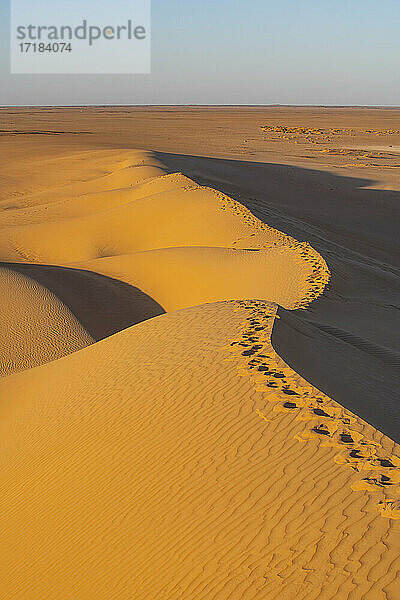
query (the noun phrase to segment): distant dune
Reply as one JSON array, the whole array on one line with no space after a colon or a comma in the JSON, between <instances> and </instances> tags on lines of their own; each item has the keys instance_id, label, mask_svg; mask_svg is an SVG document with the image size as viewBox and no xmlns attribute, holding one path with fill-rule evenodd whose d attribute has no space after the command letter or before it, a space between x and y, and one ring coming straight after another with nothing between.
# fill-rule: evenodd
<instances>
[{"instance_id":1,"label":"distant dune","mask_svg":"<svg viewBox=\"0 0 400 600\"><path fill-rule=\"evenodd\" d=\"M1 536L1 599L50 600L217 599L340 599L395 600L399 598L400 448L389 438L312 385L281 359L270 342L279 306L291 311L305 308L323 293L331 275L324 259L314 248L262 222L239 202L180 173L172 173L152 151L125 149L71 149L67 152L23 159L25 171L5 179L0 207L0 280L3 314L0 354L2 407L0 445L3 526Z\"/></svg>"}]
</instances>

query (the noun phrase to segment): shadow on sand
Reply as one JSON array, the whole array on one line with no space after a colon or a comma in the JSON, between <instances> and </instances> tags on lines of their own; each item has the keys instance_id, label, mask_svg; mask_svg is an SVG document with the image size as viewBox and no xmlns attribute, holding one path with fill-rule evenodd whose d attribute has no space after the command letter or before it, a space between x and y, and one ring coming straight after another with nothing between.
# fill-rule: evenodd
<instances>
[{"instance_id":1,"label":"shadow on sand","mask_svg":"<svg viewBox=\"0 0 400 600\"><path fill-rule=\"evenodd\" d=\"M85 270L35 264L7 263L0 263L0 265L24 275L37 282L55 294L71 311L89 334L97 341L105 338L140 322L165 313L164 309L154 300L138 288L118 280Z\"/></svg>"},{"instance_id":2,"label":"shadow on sand","mask_svg":"<svg viewBox=\"0 0 400 600\"><path fill-rule=\"evenodd\" d=\"M288 311L280 308L272 339L275 349L288 364L325 393L372 424L396 441L400 442L399 368L400 364L399 332L400 328L399 310L400 284L399 259L400 192L364 189L373 182L366 179L344 177L326 172L290 166L161 153L156 153L170 172L181 171L199 183L218 189L239 201L261 220L299 240L307 240L327 261L332 277L323 295L306 310Z\"/></svg>"}]
</instances>

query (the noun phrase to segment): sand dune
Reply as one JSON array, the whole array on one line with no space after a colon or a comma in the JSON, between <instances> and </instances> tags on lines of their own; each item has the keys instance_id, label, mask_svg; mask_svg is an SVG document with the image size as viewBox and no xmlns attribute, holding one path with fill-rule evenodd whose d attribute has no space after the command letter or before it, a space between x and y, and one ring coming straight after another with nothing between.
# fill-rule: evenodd
<instances>
[{"instance_id":1,"label":"sand dune","mask_svg":"<svg viewBox=\"0 0 400 600\"><path fill-rule=\"evenodd\" d=\"M268 340L269 326L259 335L264 320L272 326L275 307L251 302L211 304L170 313L147 321L60 360L2 380L1 454L4 523L1 539L1 579L8 598L75 599L188 598L204 599L259 598L396 598L399 543L395 520L380 517L379 505L388 515L396 504L388 488L379 484L382 470L357 472L369 461L373 470L377 451L384 460L391 457L395 446L390 440L360 420L346 424L351 415L312 388L275 358L267 342L261 359L255 354L237 357L228 351L235 340L253 347L246 335ZM279 390L257 391L256 372L248 363L252 358L286 374ZM333 434L340 423L343 440L322 434L324 426ZM258 371L267 384L281 380ZM301 391L301 395L286 395L282 390ZM350 458L355 447L361 458Z\"/></svg>"},{"instance_id":2,"label":"sand dune","mask_svg":"<svg viewBox=\"0 0 400 600\"><path fill-rule=\"evenodd\" d=\"M4 375L53 360L91 344L94 340L82 326L65 304L49 290L28 277L6 268L0 268L1 309L0 334L1 341L0 360L0 375Z\"/></svg>"},{"instance_id":3,"label":"sand dune","mask_svg":"<svg viewBox=\"0 0 400 600\"><path fill-rule=\"evenodd\" d=\"M80 189L93 190L98 185L129 185L134 197L131 202L123 203L106 210L101 200L96 212L81 217L61 218L55 221L5 228L0 243L0 258L4 261L16 261L77 266L115 277L138 287L170 310L203 303L234 298L259 297L278 303L287 308L295 308L310 300L321 292L329 277L325 261L306 243L301 243L262 223L241 205L230 198L209 188L200 186L179 174L167 176L161 167L141 167L142 162L149 164L156 162L151 152L146 155L141 151L136 158L131 151L122 151L120 157L123 167L104 177L80 184ZM140 183L137 190L137 169L148 169L141 176L147 180L147 185ZM158 169L163 174L158 177L149 169ZM74 184L68 188L72 196L78 184ZM94 195L92 209L94 212L98 197ZM128 160L133 161L130 166L125 166Z\"/></svg>"},{"instance_id":4,"label":"sand dune","mask_svg":"<svg viewBox=\"0 0 400 600\"><path fill-rule=\"evenodd\" d=\"M103 276L98 273L80 269L72 269L63 267L20 263L8 263L8 269L15 273L20 273L52 293L70 310L96 342L132 325L164 313L163 307L136 287L126 284L122 281Z\"/></svg>"},{"instance_id":5,"label":"sand dune","mask_svg":"<svg viewBox=\"0 0 400 600\"><path fill-rule=\"evenodd\" d=\"M192 181L179 173L174 174L162 175L156 178L148 178L132 187L112 189L103 192L83 193L76 193L70 190L70 186L65 186L62 192L47 192L26 197L23 202L28 205L12 210L4 210L0 212L0 228L17 225L29 225L37 223L41 224L54 221L65 220L71 217L77 217L89 215L131 202L138 198L142 199L147 196L151 196L155 193L159 194L165 191L192 185ZM33 198L36 203L29 204Z\"/></svg>"},{"instance_id":6,"label":"sand dune","mask_svg":"<svg viewBox=\"0 0 400 600\"><path fill-rule=\"evenodd\" d=\"M273 340L278 352L295 369L330 396L336 399L399 443L400 439L400 418L398 403L400 348L398 332L400 327L400 285L398 229L399 194L393 191L368 189L368 180L285 165L214 159L190 156L159 154L170 170L180 169L188 176L237 198L261 220L298 239L306 239L327 261L332 276L322 295L305 309L290 312L279 308L280 318L274 327Z\"/></svg>"},{"instance_id":7,"label":"sand dune","mask_svg":"<svg viewBox=\"0 0 400 600\"><path fill-rule=\"evenodd\" d=\"M41 180L36 160L26 161L26 178L11 170L3 190L16 190L11 204L0 210L2 279L7 300L4 338L12 351L4 354L4 376L0 381L2 399L0 477L3 491L0 568L4 599L28 600L145 599L338 599L398 600L398 572L400 568L400 449L391 439L318 390L284 362L270 343L279 305L289 310L304 308L321 295L331 275L323 257L309 245L263 223L238 202L165 167L151 152L115 149L66 152L57 157L41 156L46 175Z\"/></svg>"},{"instance_id":8,"label":"sand dune","mask_svg":"<svg viewBox=\"0 0 400 600\"><path fill-rule=\"evenodd\" d=\"M150 152L146 161L141 151L135 159L131 151L121 151L121 164L125 165L105 176L89 181L68 185L68 196L58 201L55 212L52 204L36 207L36 214L26 210L7 211L5 220L8 227L3 232L0 244L0 258L5 261L17 260L63 264L154 249L192 246L255 249L277 246L286 247L303 252L307 246L269 227L257 219L239 203L213 189L198 185L178 173L169 175L159 166L141 166L142 161L151 164L157 161ZM8 212L23 221L32 218L39 223L10 226L11 217L7 220ZM82 213L69 218L71 209ZM322 257L317 257L318 263L323 263ZM84 195L83 204L78 200ZM116 202L111 209L110 202ZM124 161L125 154L130 157ZM92 214L85 214L89 209ZM126 166L128 160L133 162Z\"/></svg>"},{"instance_id":9,"label":"sand dune","mask_svg":"<svg viewBox=\"0 0 400 600\"><path fill-rule=\"evenodd\" d=\"M133 325L163 313L163 307L149 296L136 287L91 271L43 265L0 263L1 312L2 316L0 332L2 341L0 348L0 377L43 364L66 355Z\"/></svg>"},{"instance_id":10,"label":"sand dune","mask_svg":"<svg viewBox=\"0 0 400 600\"><path fill-rule=\"evenodd\" d=\"M269 301L276 302L289 309L301 305L310 292L310 280L315 273L311 262L301 262L297 252L290 248L275 248L255 251L213 247L178 247L134 253L82 263L82 267L99 272L137 286L159 302L169 311L204 303L246 297L264 298Z\"/></svg>"},{"instance_id":11,"label":"sand dune","mask_svg":"<svg viewBox=\"0 0 400 600\"><path fill-rule=\"evenodd\" d=\"M119 150L74 151L67 150L56 156L48 152L43 156L35 156L35 153L25 152L18 156L17 162L7 154L3 157L6 176L2 182L2 200L7 207L11 196L14 208L42 204L47 201L53 201L57 189L57 194L72 193L82 194L99 189L103 191L116 183L116 187L123 187L118 184L128 179L131 183L135 176L125 170L132 164L132 159L138 166L136 179L146 179L154 168L157 174L157 168L161 165L155 157L150 157L149 153L137 150L131 151L126 151L122 158ZM46 179L43 178L43 166L46 166Z\"/></svg>"}]
</instances>

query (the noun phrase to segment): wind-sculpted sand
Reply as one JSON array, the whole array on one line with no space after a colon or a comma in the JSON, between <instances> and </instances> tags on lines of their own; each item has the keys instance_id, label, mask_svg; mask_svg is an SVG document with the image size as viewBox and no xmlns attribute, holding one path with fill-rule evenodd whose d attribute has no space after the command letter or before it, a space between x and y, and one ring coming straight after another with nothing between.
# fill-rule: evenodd
<instances>
[{"instance_id":1,"label":"wind-sculpted sand","mask_svg":"<svg viewBox=\"0 0 400 600\"><path fill-rule=\"evenodd\" d=\"M309 245L263 223L238 202L179 173L170 173L150 151L114 150L74 151L41 159L40 171L34 159L26 160L24 173L4 182L6 194L0 214L0 273L4 302L1 394L0 449L2 497L1 574L3 600L47 600L219 599L341 599L396 600L400 597L398 574L400 567L400 449L392 440L313 386L286 364L270 343L278 306L291 310L306 307L322 293L331 276L323 257Z\"/></svg>"},{"instance_id":2,"label":"wind-sculpted sand","mask_svg":"<svg viewBox=\"0 0 400 600\"><path fill-rule=\"evenodd\" d=\"M33 280L8 268L0 268L1 309L0 334L1 341L0 364L0 375L4 375L41 364L60 357L85 347L94 341L63 302L48 289L42 286Z\"/></svg>"}]
</instances>

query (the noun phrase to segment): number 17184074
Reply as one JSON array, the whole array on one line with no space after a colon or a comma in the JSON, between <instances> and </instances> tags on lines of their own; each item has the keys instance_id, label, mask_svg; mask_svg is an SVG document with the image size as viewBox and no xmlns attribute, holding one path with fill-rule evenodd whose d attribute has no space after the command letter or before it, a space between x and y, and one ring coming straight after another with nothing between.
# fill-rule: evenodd
<instances>
[{"instance_id":1,"label":"number 17184074","mask_svg":"<svg viewBox=\"0 0 400 600\"><path fill-rule=\"evenodd\" d=\"M20 51L25 53L30 52L71 52L72 50L71 43L60 43L56 42L52 43L33 43L25 42L19 44Z\"/></svg>"}]
</instances>

